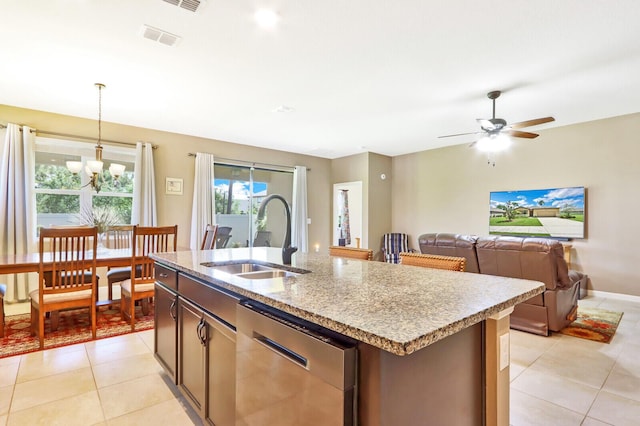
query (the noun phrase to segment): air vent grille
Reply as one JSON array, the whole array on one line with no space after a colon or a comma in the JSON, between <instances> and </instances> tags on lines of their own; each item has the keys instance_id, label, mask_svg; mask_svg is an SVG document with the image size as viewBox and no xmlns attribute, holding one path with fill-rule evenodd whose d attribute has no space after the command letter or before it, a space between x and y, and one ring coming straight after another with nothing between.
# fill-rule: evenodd
<instances>
[{"instance_id":1,"label":"air vent grille","mask_svg":"<svg viewBox=\"0 0 640 426\"><path fill-rule=\"evenodd\" d=\"M199 0L162 0L164 1L171 4L190 11L195 13L200 6L202 2Z\"/></svg>"},{"instance_id":2,"label":"air vent grille","mask_svg":"<svg viewBox=\"0 0 640 426\"><path fill-rule=\"evenodd\" d=\"M168 46L174 46L182 39L179 36L169 33L166 31L146 25L143 25L141 33L144 38L157 42L161 43Z\"/></svg>"}]
</instances>

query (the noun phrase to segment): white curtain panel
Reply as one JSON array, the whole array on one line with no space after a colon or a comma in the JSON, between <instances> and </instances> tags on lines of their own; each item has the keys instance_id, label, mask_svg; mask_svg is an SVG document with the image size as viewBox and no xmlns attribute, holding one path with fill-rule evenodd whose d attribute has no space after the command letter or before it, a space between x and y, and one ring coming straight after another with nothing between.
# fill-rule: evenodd
<instances>
[{"instance_id":1,"label":"white curtain panel","mask_svg":"<svg viewBox=\"0 0 640 426\"><path fill-rule=\"evenodd\" d=\"M31 128L24 126L21 133L20 125L15 124L7 124L0 167L0 206L0 254L24 254L29 253L36 249L35 238L35 217L34 168L35 156L34 152L35 136ZM2 277L7 285L7 292L4 299L10 302L27 301L29 292L29 274L16 274Z\"/></svg>"},{"instance_id":2,"label":"white curtain panel","mask_svg":"<svg viewBox=\"0 0 640 426\"><path fill-rule=\"evenodd\" d=\"M143 226L158 226L157 221L156 194L155 187L155 178L153 156L153 147L151 143L146 143L138 142L136 145L136 150L135 169L132 214L131 223Z\"/></svg>"},{"instance_id":3,"label":"white curtain panel","mask_svg":"<svg viewBox=\"0 0 640 426\"><path fill-rule=\"evenodd\" d=\"M203 234L205 229L208 224L215 225L215 207L214 184L214 155L206 153L196 153L195 166L195 173L191 223L190 246L192 250L200 250Z\"/></svg>"},{"instance_id":4,"label":"white curtain panel","mask_svg":"<svg viewBox=\"0 0 640 426\"><path fill-rule=\"evenodd\" d=\"M294 166L294 172L292 214L292 245L298 248L299 252L308 252L307 198L307 168L304 166Z\"/></svg>"}]
</instances>

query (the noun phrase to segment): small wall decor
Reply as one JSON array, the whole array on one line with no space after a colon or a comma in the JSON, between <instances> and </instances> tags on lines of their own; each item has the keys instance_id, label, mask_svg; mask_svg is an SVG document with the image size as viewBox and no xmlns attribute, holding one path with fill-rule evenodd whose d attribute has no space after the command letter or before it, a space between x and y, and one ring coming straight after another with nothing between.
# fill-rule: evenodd
<instances>
[{"instance_id":1,"label":"small wall decor","mask_svg":"<svg viewBox=\"0 0 640 426\"><path fill-rule=\"evenodd\" d=\"M172 178L166 177L166 186L165 193L169 195L183 195L183 179L179 178Z\"/></svg>"}]
</instances>

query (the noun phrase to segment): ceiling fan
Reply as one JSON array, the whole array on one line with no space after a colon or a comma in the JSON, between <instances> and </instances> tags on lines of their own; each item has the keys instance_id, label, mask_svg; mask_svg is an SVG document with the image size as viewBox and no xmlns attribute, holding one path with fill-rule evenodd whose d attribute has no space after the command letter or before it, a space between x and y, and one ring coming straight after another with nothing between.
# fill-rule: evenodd
<instances>
[{"instance_id":1,"label":"ceiling fan","mask_svg":"<svg viewBox=\"0 0 640 426\"><path fill-rule=\"evenodd\" d=\"M502 135L514 137L532 139L540 136L535 133L517 130L523 128L542 124L554 121L554 117L547 117L534 119L515 123L508 125L505 119L495 117L495 100L501 95L501 91L492 91L487 94L488 98L492 100L493 106L493 114L491 119L477 119L477 122L480 124L482 131L441 136L439 138L478 134L483 134L490 139L496 139ZM478 141L471 142L470 147L474 146Z\"/></svg>"}]
</instances>

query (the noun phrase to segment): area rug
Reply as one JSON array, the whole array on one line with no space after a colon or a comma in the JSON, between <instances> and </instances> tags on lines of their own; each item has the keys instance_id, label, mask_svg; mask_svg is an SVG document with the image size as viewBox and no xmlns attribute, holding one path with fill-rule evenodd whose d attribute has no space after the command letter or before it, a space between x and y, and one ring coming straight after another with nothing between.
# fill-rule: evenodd
<instances>
[{"instance_id":1,"label":"area rug","mask_svg":"<svg viewBox=\"0 0 640 426\"><path fill-rule=\"evenodd\" d=\"M47 349L85 342L92 340L90 321L87 308L64 311L60 312L58 330L51 333L49 319L45 319L45 331L44 348ZM37 338L30 335L30 314L6 316L5 337L0 340L0 358L7 357L39 350L39 342ZM100 339L130 333L131 329L129 323L122 320L119 309L105 309L108 307L101 307L97 316L97 327L96 338ZM152 329L154 325L153 304L150 304L150 313L143 317L140 307L136 307L136 317L135 332Z\"/></svg>"},{"instance_id":2,"label":"area rug","mask_svg":"<svg viewBox=\"0 0 640 426\"><path fill-rule=\"evenodd\" d=\"M559 332L563 334L572 336L609 344L616 331L622 317L623 313L596 308L587 308L579 307L577 319Z\"/></svg>"}]
</instances>

